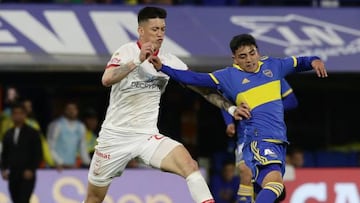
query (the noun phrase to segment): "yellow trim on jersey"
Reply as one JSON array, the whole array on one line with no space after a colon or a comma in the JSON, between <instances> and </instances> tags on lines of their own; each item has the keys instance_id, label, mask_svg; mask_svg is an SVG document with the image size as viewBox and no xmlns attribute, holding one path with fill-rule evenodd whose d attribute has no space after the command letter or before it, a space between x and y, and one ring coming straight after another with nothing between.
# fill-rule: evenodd
<instances>
[{"instance_id":1,"label":"yellow trim on jersey","mask_svg":"<svg viewBox=\"0 0 360 203\"><path fill-rule=\"evenodd\" d=\"M294 90L290 89L288 90L280 96L282 96L282 98L283 98L287 96L293 92L293 91Z\"/></svg>"},{"instance_id":2,"label":"yellow trim on jersey","mask_svg":"<svg viewBox=\"0 0 360 203\"><path fill-rule=\"evenodd\" d=\"M259 60L258 65L257 69L253 72L255 73L259 72L260 68L263 64L264 63L260 61ZM242 71L247 72L237 64L233 64L233 68L234 67Z\"/></svg>"},{"instance_id":3,"label":"yellow trim on jersey","mask_svg":"<svg viewBox=\"0 0 360 203\"><path fill-rule=\"evenodd\" d=\"M219 82L216 78L212 73L209 73L210 76L215 83L215 84L219 84Z\"/></svg>"},{"instance_id":4,"label":"yellow trim on jersey","mask_svg":"<svg viewBox=\"0 0 360 203\"><path fill-rule=\"evenodd\" d=\"M280 90L280 81L276 80L250 89L246 91L239 93L236 98L236 104L239 105L243 102L247 103L249 106L251 110L256 107L263 104L276 100L280 100L281 99Z\"/></svg>"},{"instance_id":5,"label":"yellow trim on jersey","mask_svg":"<svg viewBox=\"0 0 360 203\"><path fill-rule=\"evenodd\" d=\"M254 159L258 161L262 164L266 163L268 162L267 158L260 155L260 152L258 148L257 147L257 143L258 142L254 141L252 142L251 143L251 151L252 151L254 155Z\"/></svg>"},{"instance_id":6,"label":"yellow trim on jersey","mask_svg":"<svg viewBox=\"0 0 360 203\"><path fill-rule=\"evenodd\" d=\"M294 56L292 56L294 64L293 67L296 67L297 65L297 58Z\"/></svg>"},{"instance_id":7,"label":"yellow trim on jersey","mask_svg":"<svg viewBox=\"0 0 360 203\"><path fill-rule=\"evenodd\" d=\"M274 143L279 143L277 144L285 143L283 141L274 139L264 139L262 140L267 142Z\"/></svg>"}]
</instances>

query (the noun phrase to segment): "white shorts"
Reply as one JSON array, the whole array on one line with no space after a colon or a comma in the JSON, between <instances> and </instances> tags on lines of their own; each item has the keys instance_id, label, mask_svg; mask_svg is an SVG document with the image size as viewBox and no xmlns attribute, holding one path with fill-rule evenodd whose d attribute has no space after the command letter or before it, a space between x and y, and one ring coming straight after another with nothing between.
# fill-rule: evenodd
<instances>
[{"instance_id":1,"label":"white shorts","mask_svg":"<svg viewBox=\"0 0 360 203\"><path fill-rule=\"evenodd\" d=\"M101 187L109 185L114 177L117 177L121 175L129 161L137 157L147 165L155 168L159 168L162 160L172 149L182 144L161 134L152 135L148 134L140 134L117 132L102 128L99 134L98 143L95 147L95 151L89 168L88 177L89 182L96 186Z\"/></svg>"},{"instance_id":2,"label":"white shorts","mask_svg":"<svg viewBox=\"0 0 360 203\"><path fill-rule=\"evenodd\" d=\"M237 144L237 147L235 151L235 157L236 165L241 164L239 163L244 162L243 152L242 150L244 146L244 143L240 143L242 144Z\"/></svg>"}]
</instances>

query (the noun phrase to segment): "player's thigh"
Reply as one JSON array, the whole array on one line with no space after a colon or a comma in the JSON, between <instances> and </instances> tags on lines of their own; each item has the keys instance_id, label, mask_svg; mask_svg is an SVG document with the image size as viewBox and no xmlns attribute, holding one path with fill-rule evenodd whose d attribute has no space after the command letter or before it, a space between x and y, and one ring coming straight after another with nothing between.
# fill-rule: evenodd
<instances>
[{"instance_id":1,"label":"player's thigh","mask_svg":"<svg viewBox=\"0 0 360 203\"><path fill-rule=\"evenodd\" d=\"M143 147L142 153L140 154L140 158L146 163L150 165L155 168L161 169L161 170L177 174L185 177L197 168L197 164L192 158L190 154L182 144L165 136L161 135L156 135L147 140L146 144Z\"/></svg>"},{"instance_id":2,"label":"player's thigh","mask_svg":"<svg viewBox=\"0 0 360 203\"><path fill-rule=\"evenodd\" d=\"M187 149L182 145L178 145L170 151L163 159L161 163L161 168L162 170L170 172L175 173L184 177L186 177L196 170L198 170L198 166L197 163L191 156ZM166 143L163 144L166 145Z\"/></svg>"},{"instance_id":3,"label":"player's thigh","mask_svg":"<svg viewBox=\"0 0 360 203\"><path fill-rule=\"evenodd\" d=\"M266 184L272 182L283 183L282 176L281 172L278 170L273 170L268 173L267 174L264 178L262 182L262 187L265 187Z\"/></svg>"}]
</instances>

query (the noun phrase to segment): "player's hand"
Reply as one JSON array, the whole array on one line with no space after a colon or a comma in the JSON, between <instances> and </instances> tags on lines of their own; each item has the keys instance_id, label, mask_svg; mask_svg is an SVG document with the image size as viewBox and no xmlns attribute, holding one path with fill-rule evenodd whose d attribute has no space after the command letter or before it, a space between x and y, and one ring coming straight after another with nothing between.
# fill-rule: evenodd
<instances>
[{"instance_id":1,"label":"player's hand","mask_svg":"<svg viewBox=\"0 0 360 203\"><path fill-rule=\"evenodd\" d=\"M238 106L237 107L236 111L235 109L234 116L235 120L237 120L250 119L251 117L250 108L247 104L247 103L242 102L244 103L242 103Z\"/></svg>"},{"instance_id":2,"label":"player's hand","mask_svg":"<svg viewBox=\"0 0 360 203\"><path fill-rule=\"evenodd\" d=\"M150 42L147 42L141 45L140 56L139 58L141 62L145 61L147 59L151 56L152 56L155 51L154 45Z\"/></svg>"},{"instance_id":3,"label":"player's hand","mask_svg":"<svg viewBox=\"0 0 360 203\"><path fill-rule=\"evenodd\" d=\"M151 56L149 59L149 61L152 65L153 63L154 68L158 71L161 69L162 65L162 63L159 57L155 56Z\"/></svg>"},{"instance_id":4,"label":"player's hand","mask_svg":"<svg viewBox=\"0 0 360 203\"><path fill-rule=\"evenodd\" d=\"M316 59L318 60L313 60L311 63L311 64L313 68L316 72L317 76L323 78L328 77L327 72L325 66L325 65L322 60Z\"/></svg>"},{"instance_id":5,"label":"player's hand","mask_svg":"<svg viewBox=\"0 0 360 203\"><path fill-rule=\"evenodd\" d=\"M227 124L226 133L229 137L233 137L235 134L235 125L236 124L232 123L228 125Z\"/></svg>"},{"instance_id":6,"label":"player's hand","mask_svg":"<svg viewBox=\"0 0 360 203\"><path fill-rule=\"evenodd\" d=\"M121 67L122 67L126 70L130 71L134 70L137 66L136 65L133 61L131 61L125 64L120 66Z\"/></svg>"}]
</instances>

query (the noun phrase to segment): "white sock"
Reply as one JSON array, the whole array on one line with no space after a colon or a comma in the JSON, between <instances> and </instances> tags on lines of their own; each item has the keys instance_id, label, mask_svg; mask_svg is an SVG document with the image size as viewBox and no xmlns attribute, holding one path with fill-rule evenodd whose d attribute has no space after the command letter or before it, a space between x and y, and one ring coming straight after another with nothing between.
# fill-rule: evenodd
<instances>
[{"instance_id":1,"label":"white sock","mask_svg":"<svg viewBox=\"0 0 360 203\"><path fill-rule=\"evenodd\" d=\"M198 171L191 173L186 179L189 190L192 197L196 203L202 203L207 201L208 200L212 200L213 198L211 194L207 184L204 178L200 172L201 171Z\"/></svg>"}]
</instances>

